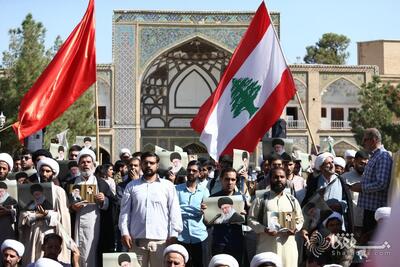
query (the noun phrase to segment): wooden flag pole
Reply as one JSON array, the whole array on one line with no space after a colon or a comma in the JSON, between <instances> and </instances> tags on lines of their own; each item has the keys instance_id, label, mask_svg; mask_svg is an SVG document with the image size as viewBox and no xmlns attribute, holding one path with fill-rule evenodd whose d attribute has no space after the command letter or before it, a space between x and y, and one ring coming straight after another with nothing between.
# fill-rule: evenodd
<instances>
[{"instance_id":1,"label":"wooden flag pole","mask_svg":"<svg viewBox=\"0 0 400 267\"><path fill-rule=\"evenodd\" d=\"M315 145L315 140L311 131L308 120L306 115L297 90L296 91L296 97L300 106L301 111L303 115L306 125L307 128L310 135L311 140L314 148L317 154L318 154L318 150L316 144Z\"/></svg>"},{"instance_id":2,"label":"wooden flag pole","mask_svg":"<svg viewBox=\"0 0 400 267\"><path fill-rule=\"evenodd\" d=\"M97 160L101 166L102 162L100 156L100 150L99 131L99 121L98 102L98 86L97 81L96 79L95 86L95 111L96 129L96 156Z\"/></svg>"},{"instance_id":3,"label":"wooden flag pole","mask_svg":"<svg viewBox=\"0 0 400 267\"><path fill-rule=\"evenodd\" d=\"M1 129L0 128L0 132L2 132L6 130L11 127L12 127L13 124L12 124L8 125L8 126Z\"/></svg>"}]
</instances>

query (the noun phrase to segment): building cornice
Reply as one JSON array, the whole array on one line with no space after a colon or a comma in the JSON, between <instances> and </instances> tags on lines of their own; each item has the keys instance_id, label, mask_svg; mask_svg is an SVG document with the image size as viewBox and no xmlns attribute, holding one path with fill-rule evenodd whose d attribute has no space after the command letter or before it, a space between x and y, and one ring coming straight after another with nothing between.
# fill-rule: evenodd
<instances>
[{"instance_id":1,"label":"building cornice","mask_svg":"<svg viewBox=\"0 0 400 267\"><path fill-rule=\"evenodd\" d=\"M351 73L366 72L372 72L376 75L380 74L379 73L379 69L378 66L372 65L339 65L317 64L290 64L289 66L292 71L308 71L312 70L322 72L347 72Z\"/></svg>"}]
</instances>

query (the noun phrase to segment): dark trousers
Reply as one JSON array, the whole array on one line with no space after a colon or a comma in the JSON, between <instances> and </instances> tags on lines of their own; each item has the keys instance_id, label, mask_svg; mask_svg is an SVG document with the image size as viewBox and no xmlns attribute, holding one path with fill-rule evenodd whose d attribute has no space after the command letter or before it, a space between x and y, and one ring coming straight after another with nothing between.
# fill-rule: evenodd
<instances>
[{"instance_id":1,"label":"dark trousers","mask_svg":"<svg viewBox=\"0 0 400 267\"><path fill-rule=\"evenodd\" d=\"M205 245L205 241L197 243L191 244L190 244L179 242L181 245L185 247L189 254L189 260L187 264L184 266L189 267L202 267L204 266L203 261L204 256L206 247Z\"/></svg>"},{"instance_id":2,"label":"dark trousers","mask_svg":"<svg viewBox=\"0 0 400 267\"><path fill-rule=\"evenodd\" d=\"M364 209L363 223L362 234L363 232L362 243L364 243L365 244L372 239L376 229L377 223L375 219L375 211L367 210Z\"/></svg>"},{"instance_id":3,"label":"dark trousers","mask_svg":"<svg viewBox=\"0 0 400 267\"><path fill-rule=\"evenodd\" d=\"M232 256L236 259L239 264L239 266L242 266L243 251L243 247L242 244L229 245L227 244L213 244L212 247L212 255L224 254L228 254Z\"/></svg>"}]
</instances>

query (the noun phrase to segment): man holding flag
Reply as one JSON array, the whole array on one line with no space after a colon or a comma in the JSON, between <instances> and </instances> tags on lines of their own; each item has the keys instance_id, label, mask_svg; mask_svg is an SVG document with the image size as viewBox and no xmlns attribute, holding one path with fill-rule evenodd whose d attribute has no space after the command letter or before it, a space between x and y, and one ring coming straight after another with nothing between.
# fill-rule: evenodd
<instances>
[{"instance_id":1,"label":"man holding flag","mask_svg":"<svg viewBox=\"0 0 400 267\"><path fill-rule=\"evenodd\" d=\"M254 150L262 136L279 118L286 104L295 94L295 86L292 76L282 52L280 45L264 2L263 2L258 9L247 31L235 51L217 88L202 106L198 114L191 122L191 127L201 134L200 139L207 147L209 153L214 159L218 159L220 155L232 154L234 148L250 151Z\"/></svg>"}]
</instances>

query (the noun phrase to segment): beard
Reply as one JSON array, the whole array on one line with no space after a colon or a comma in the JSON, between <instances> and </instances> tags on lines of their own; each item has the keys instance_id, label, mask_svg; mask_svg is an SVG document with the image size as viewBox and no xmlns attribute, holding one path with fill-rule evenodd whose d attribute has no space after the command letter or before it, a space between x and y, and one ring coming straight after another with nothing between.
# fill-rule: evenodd
<instances>
[{"instance_id":1,"label":"beard","mask_svg":"<svg viewBox=\"0 0 400 267\"><path fill-rule=\"evenodd\" d=\"M85 177L86 178L90 177L94 172L92 169L86 169L84 170L83 170L80 172L81 176Z\"/></svg>"},{"instance_id":2,"label":"beard","mask_svg":"<svg viewBox=\"0 0 400 267\"><path fill-rule=\"evenodd\" d=\"M287 184L285 184L278 182L277 183L271 184L271 190L275 192L276 193L280 193L285 189L286 185Z\"/></svg>"},{"instance_id":3,"label":"beard","mask_svg":"<svg viewBox=\"0 0 400 267\"><path fill-rule=\"evenodd\" d=\"M143 171L143 175L146 177L150 177L155 175L157 173L150 168L145 168Z\"/></svg>"},{"instance_id":4,"label":"beard","mask_svg":"<svg viewBox=\"0 0 400 267\"><path fill-rule=\"evenodd\" d=\"M231 218L234 213L236 212L234 208L231 208L229 212L227 214L223 213L221 213L221 215L217 220L216 218L215 223L219 224L228 223L230 218Z\"/></svg>"}]
</instances>

